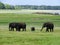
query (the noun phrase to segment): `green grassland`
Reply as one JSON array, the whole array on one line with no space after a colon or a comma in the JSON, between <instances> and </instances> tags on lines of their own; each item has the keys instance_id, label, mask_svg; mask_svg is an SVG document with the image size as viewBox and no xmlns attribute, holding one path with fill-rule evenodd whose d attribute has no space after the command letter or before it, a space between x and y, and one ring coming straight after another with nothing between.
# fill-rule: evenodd
<instances>
[{"instance_id":1,"label":"green grassland","mask_svg":"<svg viewBox=\"0 0 60 45\"><path fill-rule=\"evenodd\" d=\"M24 14L10 13L0 13L0 45L60 45L60 27L59 29L60 25L60 16L56 15L40 14ZM25 22L27 25L27 31L26 32L24 31L17 32L15 31L9 31L8 26L10 22ZM45 30L44 28L42 32L41 33L40 28L41 28L43 23L46 22L48 22L46 21L53 22L55 26L54 31L55 32L45 32ZM33 25L36 29L36 31L32 32L30 29Z\"/></svg>"},{"instance_id":2,"label":"green grassland","mask_svg":"<svg viewBox=\"0 0 60 45\"><path fill-rule=\"evenodd\" d=\"M10 22L22 22L31 23L29 24L34 23L40 24L48 21L51 22L56 23L54 24L59 25L60 20L60 16L51 15L45 14L13 14L15 13L9 14L10 13L6 14L7 13L3 14L0 14L0 24L6 24Z\"/></svg>"}]
</instances>

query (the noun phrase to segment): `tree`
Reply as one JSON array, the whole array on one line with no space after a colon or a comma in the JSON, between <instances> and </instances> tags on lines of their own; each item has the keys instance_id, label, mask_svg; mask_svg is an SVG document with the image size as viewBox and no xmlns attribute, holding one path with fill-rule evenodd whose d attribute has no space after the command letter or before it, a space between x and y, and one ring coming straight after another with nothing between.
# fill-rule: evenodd
<instances>
[{"instance_id":1,"label":"tree","mask_svg":"<svg viewBox=\"0 0 60 45\"><path fill-rule=\"evenodd\" d=\"M7 9L15 9L14 6L6 4L5 7Z\"/></svg>"},{"instance_id":2,"label":"tree","mask_svg":"<svg viewBox=\"0 0 60 45\"><path fill-rule=\"evenodd\" d=\"M0 2L0 9L5 9L5 5L4 4Z\"/></svg>"}]
</instances>

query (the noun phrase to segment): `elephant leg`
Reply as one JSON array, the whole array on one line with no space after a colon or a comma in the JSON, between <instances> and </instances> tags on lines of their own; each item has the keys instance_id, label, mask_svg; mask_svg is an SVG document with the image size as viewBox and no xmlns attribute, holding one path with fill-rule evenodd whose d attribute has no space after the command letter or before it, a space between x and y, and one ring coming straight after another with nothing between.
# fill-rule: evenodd
<instances>
[{"instance_id":1,"label":"elephant leg","mask_svg":"<svg viewBox=\"0 0 60 45\"><path fill-rule=\"evenodd\" d=\"M46 32L49 32L48 28L46 28Z\"/></svg>"},{"instance_id":2,"label":"elephant leg","mask_svg":"<svg viewBox=\"0 0 60 45\"><path fill-rule=\"evenodd\" d=\"M18 28L18 31L20 31L20 28Z\"/></svg>"},{"instance_id":3,"label":"elephant leg","mask_svg":"<svg viewBox=\"0 0 60 45\"><path fill-rule=\"evenodd\" d=\"M24 31L24 27L23 30L21 31Z\"/></svg>"},{"instance_id":4,"label":"elephant leg","mask_svg":"<svg viewBox=\"0 0 60 45\"><path fill-rule=\"evenodd\" d=\"M20 31L19 27L18 29L17 27L16 31Z\"/></svg>"},{"instance_id":5,"label":"elephant leg","mask_svg":"<svg viewBox=\"0 0 60 45\"><path fill-rule=\"evenodd\" d=\"M16 31L21 31L19 29Z\"/></svg>"},{"instance_id":6,"label":"elephant leg","mask_svg":"<svg viewBox=\"0 0 60 45\"><path fill-rule=\"evenodd\" d=\"M14 31L14 28L12 28L12 31Z\"/></svg>"},{"instance_id":7,"label":"elephant leg","mask_svg":"<svg viewBox=\"0 0 60 45\"><path fill-rule=\"evenodd\" d=\"M16 27L16 31L18 31L18 27Z\"/></svg>"},{"instance_id":8,"label":"elephant leg","mask_svg":"<svg viewBox=\"0 0 60 45\"><path fill-rule=\"evenodd\" d=\"M20 28L17 30L20 31Z\"/></svg>"}]
</instances>

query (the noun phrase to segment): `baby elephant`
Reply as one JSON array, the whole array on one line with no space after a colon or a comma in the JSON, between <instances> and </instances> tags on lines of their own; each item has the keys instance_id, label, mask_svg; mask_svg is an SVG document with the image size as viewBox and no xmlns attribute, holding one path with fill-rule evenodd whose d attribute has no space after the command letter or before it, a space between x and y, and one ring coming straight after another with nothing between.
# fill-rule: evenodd
<instances>
[{"instance_id":1,"label":"baby elephant","mask_svg":"<svg viewBox=\"0 0 60 45\"><path fill-rule=\"evenodd\" d=\"M35 31L35 27L31 27L31 31Z\"/></svg>"},{"instance_id":2,"label":"baby elephant","mask_svg":"<svg viewBox=\"0 0 60 45\"><path fill-rule=\"evenodd\" d=\"M49 32L50 29L50 32L53 32L54 26L55 25L51 22L45 22L42 27L41 32L45 26L46 28L46 32Z\"/></svg>"}]
</instances>

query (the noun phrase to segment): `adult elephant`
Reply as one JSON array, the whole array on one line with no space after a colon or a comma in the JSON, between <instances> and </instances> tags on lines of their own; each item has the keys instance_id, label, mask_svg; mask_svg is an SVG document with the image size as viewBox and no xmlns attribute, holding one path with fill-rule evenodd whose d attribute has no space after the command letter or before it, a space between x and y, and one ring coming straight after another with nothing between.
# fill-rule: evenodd
<instances>
[{"instance_id":1,"label":"adult elephant","mask_svg":"<svg viewBox=\"0 0 60 45\"><path fill-rule=\"evenodd\" d=\"M17 23L16 27L16 31L20 31L22 29L24 31L26 31L26 23Z\"/></svg>"},{"instance_id":2,"label":"adult elephant","mask_svg":"<svg viewBox=\"0 0 60 45\"><path fill-rule=\"evenodd\" d=\"M21 23L13 22L9 24L9 31L14 31L14 27L16 30L16 31L20 31L20 29L23 29L23 31L26 31L26 24L25 23Z\"/></svg>"},{"instance_id":3,"label":"adult elephant","mask_svg":"<svg viewBox=\"0 0 60 45\"><path fill-rule=\"evenodd\" d=\"M54 26L55 25L51 22L45 22L42 27L41 32L45 26L46 28L46 32L49 32L50 29L50 32L53 32Z\"/></svg>"}]
</instances>

